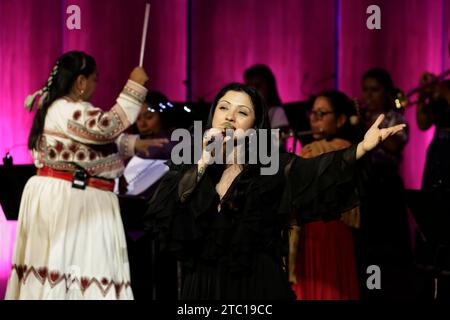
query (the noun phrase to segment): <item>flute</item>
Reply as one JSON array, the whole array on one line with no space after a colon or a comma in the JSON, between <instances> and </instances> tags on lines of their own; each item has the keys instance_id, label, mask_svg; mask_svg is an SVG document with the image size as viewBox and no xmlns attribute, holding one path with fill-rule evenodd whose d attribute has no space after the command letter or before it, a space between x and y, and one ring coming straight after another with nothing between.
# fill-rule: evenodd
<instances>
[{"instance_id":1,"label":"flute","mask_svg":"<svg viewBox=\"0 0 450 320\"><path fill-rule=\"evenodd\" d=\"M322 133L324 130L321 128L316 130L311 130L299 131L295 132L291 129L288 133L282 133L282 138L296 136L296 137L307 136L312 135L318 133Z\"/></svg>"}]
</instances>

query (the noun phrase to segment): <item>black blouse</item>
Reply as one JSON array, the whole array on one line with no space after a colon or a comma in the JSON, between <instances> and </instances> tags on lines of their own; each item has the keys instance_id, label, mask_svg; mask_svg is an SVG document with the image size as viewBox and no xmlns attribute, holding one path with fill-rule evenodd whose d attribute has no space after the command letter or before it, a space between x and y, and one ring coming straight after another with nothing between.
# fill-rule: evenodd
<instances>
[{"instance_id":1,"label":"black blouse","mask_svg":"<svg viewBox=\"0 0 450 320\"><path fill-rule=\"evenodd\" d=\"M281 236L291 223L303 223L316 220L331 220L340 218L340 214L358 205L358 194L356 168L356 145L346 149L325 154L316 158L306 159L290 154L281 154L280 159L280 167L276 175L260 175L259 168L246 168L235 179L222 200L220 213L218 209L219 197L215 189L217 181L214 177L213 169L208 168L201 179L197 182L197 165L172 166L150 202L145 217L146 230L158 237L162 247L174 253L188 267L195 267L196 263L220 261L228 265L230 272L252 269L252 259L259 253L264 252L282 264L282 257L287 254L287 238Z\"/></svg>"}]
</instances>

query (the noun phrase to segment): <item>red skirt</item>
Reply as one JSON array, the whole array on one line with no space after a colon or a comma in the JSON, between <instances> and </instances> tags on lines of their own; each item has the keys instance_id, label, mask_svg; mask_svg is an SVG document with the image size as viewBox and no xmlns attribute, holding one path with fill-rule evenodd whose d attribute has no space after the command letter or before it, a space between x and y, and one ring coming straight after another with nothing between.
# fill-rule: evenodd
<instances>
[{"instance_id":1,"label":"red skirt","mask_svg":"<svg viewBox=\"0 0 450 320\"><path fill-rule=\"evenodd\" d=\"M298 300L355 300L359 298L358 278L355 257L354 242L351 228L340 221L318 221L303 225L300 230L299 249L296 265L297 284L292 285Z\"/></svg>"}]
</instances>

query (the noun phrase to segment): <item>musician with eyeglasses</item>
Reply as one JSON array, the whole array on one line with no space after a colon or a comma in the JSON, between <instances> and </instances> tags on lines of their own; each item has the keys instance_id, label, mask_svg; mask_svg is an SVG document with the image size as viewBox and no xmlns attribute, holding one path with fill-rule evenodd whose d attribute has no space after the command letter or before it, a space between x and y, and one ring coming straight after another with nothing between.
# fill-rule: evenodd
<instances>
[{"instance_id":1,"label":"musician with eyeglasses","mask_svg":"<svg viewBox=\"0 0 450 320\"><path fill-rule=\"evenodd\" d=\"M289 263L289 279L298 300L354 300L359 299L358 277L356 268L354 244L352 228L359 228L359 207L355 207L333 220L314 219L310 212L302 212L303 222L301 227L294 226L290 234ZM355 121L356 110L351 100L342 92L334 90L320 92L314 101L312 109L309 113L310 124L314 141L304 146L299 154L303 158L313 158L325 153L342 149L349 147L357 141Z\"/></svg>"}]
</instances>

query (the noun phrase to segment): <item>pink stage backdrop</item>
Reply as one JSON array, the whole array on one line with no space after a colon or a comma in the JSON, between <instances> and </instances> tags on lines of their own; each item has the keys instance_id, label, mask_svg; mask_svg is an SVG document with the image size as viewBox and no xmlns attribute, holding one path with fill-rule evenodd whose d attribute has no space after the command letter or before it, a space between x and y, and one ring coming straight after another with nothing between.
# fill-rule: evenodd
<instances>
[{"instance_id":1,"label":"pink stage backdrop","mask_svg":"<svg viewBox=\"0 0 450 320\"><path fill-rule=\"evenodd\" d=\"M276 76L282 101L287 102L305 99L323 89L338 88L352 97L361 96L361 76L369 68L379 66L391 70L395 84L406 92L417 85L420 74L424 71L430 71L438 74L449 68L448 45L450 38L450 0L379 0L375 2L368 0L152 0L148 44L144 63L151 79L148 87L164 92L171 100L184 101L189 93L184 81L191 79L190 93L194 101L201 99L210 101L221 86L230 81L243 81L243 71L254 63L264 63L271 67ZM145 0L0 0L0 71L0 159L10 150L16 163L30 163L31 159L25 146L32 119L22 106L26 96L42 86L56 58L67 50L84 50L96 58L99 71L99 85L93 103L104 108L110 107L133 67L138 63ZM402 173L407 188L420 188L426 151L434 129L424 132L418 130L415 120L415 108L405 110L410 127L410 140L405 150ZM68 30L66 26L66 8L73 3L81 8L81 30ZM367 30L367 6L377 4L381 10L381 30Z\"/></svg>"},{"instance_id":2,"label":"pink stage backdrop","mask_svg":"<svg viewBox=\"0 0 450 320\"><path fill-rule=\"evenodd\" d=\"M146 0L0 0L0 69L4 75L0 78L0 159L9 151L13 156L15 164L31 163L31 157L26 148L27 139L33 117L23 107L23 102L27 95L41 88L46 80L55 60L64 52L71 50L83 50L95 57L98 65L99 77L98 89L93 100L94 104L106 109L110 107L126 81L132 69L138 64ZM174 101L184 101L186 97L186 87L184 83L186 79L187 43L186 29L187 17L187 0L151 0L150 19L144 65L151 79L148 84L149 88L161 91ZM81 13L81 30L69 30L66 26L66 20L70 15L65 12L70 5L78 5Z\"/></svg>"},{"instance_id":3,"label":"pink stage backdrop","mask_svg":"<svg viewBox=\"0 0 450 320\"><path fill-rule=\"evenodd\" d=\"M26 147L28 135L33 117L23 108L23 102L26 96L31 92L41 88L48 77L49 70L55 58L60 54L61 22L60 15L61 9L59 0L44 0L40 1L28 0L15 1L11 0L1 0L0 5L0 69L2 73L0 80L0 158L4 158L5 152L10 151L17 163L31 163L31 157Z\"/></svg>"},{"instance_id":4,"label":"pink stage backdrop","mask_svg":"<svg viewBox=\"0 0 450 320\"><path fill-rule=\"evenodd\" d=\"M450 17L450 1L446 0L429 1L425 0L398 0L394 1L384 0L375 1L381 10L381 30L370 30L365 27L365 16L366 8L375 2L368 0L341 0L341 31L339 35L339 88L353 97L361 96L361 77L364 71L372 67L377 66L385 68L392 73L394 84L406 92L418 85L421 72L428 71L438 74L445 69L444 60L448 61L447 45L450 39L446 31ZM406 188L420 189L427 147L432 137L434 129L424 132L418 129L415 117L415 106L406 110L405 114L410 126L410 140L404 151L404 159L401 170Z\"/></svg>"},{"instance_id":5,"label":"pink stage backdrop","mask_svg":"<svg viewBox=\"0 0 450 320\"><path fill-rule=\"evenodd\" d=\"M284 102L307 98L309 94L334 85L333 80L316 83L334 73L334 19L335 13L334 0L319 1L277 0L249 0L245 1L235 0L219 1L195 0L192 6L192 90L194 100L203 98L210 101L221 86L232 81L242 81L245 69L256 63L267 64L273 71L276 77L280 94Z\"/></svg>"},{"instance_id":6,"label":"pink stage backdrop","mask_svg":"<svg viewBox=\"0 0 450 320\"><path fill-rule=\"evenodd\" d=\"M187 94L186 79L191 78L192 100L210 100L222 85L231 81L242 81L243 70L256 63L265 63L274 70L283 102L301 100L323 89L337 87L353 97L360 96L360 79L364 71L371 67L380 66L390 70L397 85L407 91L415 86L421 73L426 70L439 73L450 67L447 49L450 31L450 0L378 0L377 4L381 10L381 30L368 30L366 26L366 9L372 2L368 0L328 0L318 1L296 0L190 0L152 0L151 4L150 25L145 64L151 79L149 87L164 92L171 100L184 101ZM25 96L41 86L57 56L68 50L85 50L97 58L100 76L98 90L92 102L104 108L110 107L132 68L138 63L142 23L146 0L41 0L1 0L0 5L0 43L1 53L0 66L4 75L0 80L0 157L10 150L16 163L29 163L31 159L25 146L32 118L22 107ZM434 131L420 132L415 123L414 107L405 112L411 128L411 139L405 151L402 172L407 188L419 188L428 144ZM81 30L69 30L66 26L66 8L73 3L81 8Z\"/></svg>"}]
</instances>

